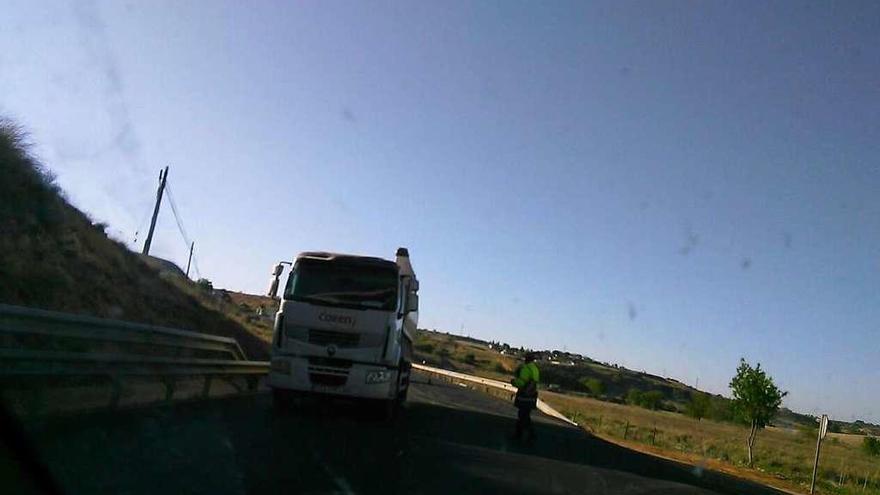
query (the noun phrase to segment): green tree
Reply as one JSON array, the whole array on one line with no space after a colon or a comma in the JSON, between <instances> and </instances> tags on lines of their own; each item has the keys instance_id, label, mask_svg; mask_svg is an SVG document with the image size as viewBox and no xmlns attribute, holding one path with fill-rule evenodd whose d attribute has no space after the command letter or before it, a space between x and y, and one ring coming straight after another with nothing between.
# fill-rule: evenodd
<instances>
[{"instance_id":1,"label":"green tree","mask_svg":"<svg viewBox=\"0 0 880 495\"><path fill-rule=\"evenodd\" d=\"M753 367L742 358L730 385L733 397L733 408L738 418L750 425L750 429L747 441L749 467L753 465L753 448L758 430L763 429L776 414L787 392L782 391L774 384L773 379L762 370L760 363Z\"/></svg>"},{"instance_id":2,"label":"green tree","mask_svg":"<svg viewBox=\"0 0 880 495\"><path fill-rule=\"evenodd\" d=\"M604 394L606 390L604 383L600 380L596 378L583 378L580 382L587 391L593 396L598 397Z\"/></svg>"},{"instance_id":3,"label":"green tree","mask_svg":"<svg viewBox=\"0 0 880 495\"><path fill-rule=\"evenodd\" d=\"M213 285L211 281L205 278L201 278L196 282L198 287L203 290L210 291L214 290L213 289Z\"/></svg>"},{"instance_id":4,"label":"green tree","mask_svg":"<svg viewBox=\"0 0 880 495\"><path fill-rule=\"evenodd\" d=\"M700 420L703 418L708 416L710 410L711 402L710 397L706 394L698 392L692 392L689 400L685 407L688 415L696 419Z\"/></svg>"}]
</instances>

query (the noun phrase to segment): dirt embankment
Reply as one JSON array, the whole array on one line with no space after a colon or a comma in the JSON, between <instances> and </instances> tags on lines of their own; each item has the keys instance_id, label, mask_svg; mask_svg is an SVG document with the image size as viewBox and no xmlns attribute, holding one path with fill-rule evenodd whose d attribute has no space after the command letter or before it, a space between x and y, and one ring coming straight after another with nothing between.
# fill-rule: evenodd
<instances>
[{"instance_id":1,"label":"dirt embankment","mask_svg":"<svg viewBox=\"0 0 880 495\"><path fill-rule=\"evenodd\" d=\"M266 340L233 315L223 313L223 305L213 304L218 297L215 291L206 290L181 277L170 275L146 263L120 243L108 238L104 231L106 225L94 222L67 202L49 174L28 152L19 130L7 122L0 122L0 257L0 303L63 311L172 327L236 338L250 359L261 360L269 356Z\"/></svg>"}]
</instances>

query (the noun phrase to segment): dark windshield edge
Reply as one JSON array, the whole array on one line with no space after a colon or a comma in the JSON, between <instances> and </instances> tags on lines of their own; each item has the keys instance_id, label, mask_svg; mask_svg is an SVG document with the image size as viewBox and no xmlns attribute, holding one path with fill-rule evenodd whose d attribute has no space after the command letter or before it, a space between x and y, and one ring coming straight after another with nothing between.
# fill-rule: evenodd
<instances>
[{"instance_id":1,"label":"dark windshield edge","mask_svg":"<svg viewBox=\"0 0 880 495\"><path fill-rule=\"evenodd\" d=\"M296 297L291 296L283 298L286 301L290 301L301 302L325 307L338 308L361 310L371 310L378 311L393 312L394 308L390 309L381 307L371 307L357 304L335 303L331 303L327 301L317 299L306 296L302 296Z\"/></svg>"}]
</instances>

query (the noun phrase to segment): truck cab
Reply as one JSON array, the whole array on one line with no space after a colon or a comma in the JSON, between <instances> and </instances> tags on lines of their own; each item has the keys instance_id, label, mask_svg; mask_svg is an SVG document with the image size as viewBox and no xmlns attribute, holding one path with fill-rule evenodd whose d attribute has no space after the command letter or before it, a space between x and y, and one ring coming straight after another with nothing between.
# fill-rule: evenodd
<instances>
[{"instance_id":1,"label":"truck cab","mask_svg":"<svg viewBox=\"0 0 880 495\"><path fill-rule=\"evenodd\" d=\"M418 281L412 269L407 248L398 248L395 261L374 257L324 252L306 252L299 254L293 262L283 262L276 265L269 295L276 299L285 264L291 266L276 315L273 335L271 365L268 382L276 401L281 402L292 392L311 393L378 400L395 405L406 399L412 360L412 350L418 315Z\"/></svg>"}]
</instances>

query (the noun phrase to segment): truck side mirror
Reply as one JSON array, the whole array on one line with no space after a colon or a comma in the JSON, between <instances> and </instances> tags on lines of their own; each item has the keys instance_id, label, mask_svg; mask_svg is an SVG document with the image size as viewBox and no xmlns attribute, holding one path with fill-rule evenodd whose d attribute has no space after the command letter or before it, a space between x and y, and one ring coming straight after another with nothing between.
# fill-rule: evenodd
<instances>
[{"instance_id":1,"label":"truck side mirror","mask_svg":"<svg viewBox=\"0 0 880 495\"><path fill-rule=\"evenodd\" d=\"M277 293L279 286L279 278L276 274L272 281L269 289L267 295L273 299L277 299Z\"/></svg>"},{"instance_id":2,"label":"truck side mirror","mask_svg":"<svg viewBox=\"0 0 880 495\"><path fill-rule=\"evenodd\" d=\"M267 294L270 298L277 299L277 294L280 282L279 279L284 270L283 263L279 263L274 266L272 274L274 278L273 279Z\"/></svg>"},{"instance_id":3,"label":"truck side mirror","mask_svg":"<svg viewBox=\"0 0 880 495\"><path fill-rule=\"evenodd\" d=\"M407 296L406 313L411 312L418 311L419 303L419 295L413 292Z\"/></svg>"}]
</instances>

